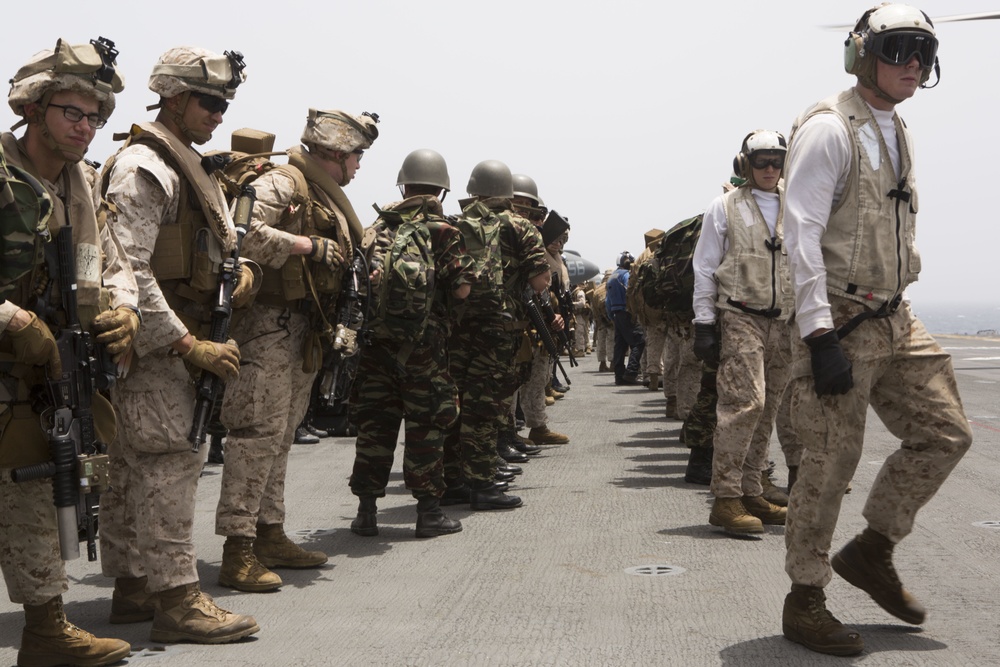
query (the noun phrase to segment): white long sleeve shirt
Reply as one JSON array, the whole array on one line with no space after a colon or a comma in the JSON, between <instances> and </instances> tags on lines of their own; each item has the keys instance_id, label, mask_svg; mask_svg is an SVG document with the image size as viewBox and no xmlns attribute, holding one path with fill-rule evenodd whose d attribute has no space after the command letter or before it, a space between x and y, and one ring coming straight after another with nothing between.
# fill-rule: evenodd
<instances>
[{"instance_id":1,"label":"white long sleeve shirt","mask_svg":"<svg viewBox=\"0 0 1000 667\"><path fill-rule=\"evenodd\" d=\"M695 279L693 305L695 323L711 324L716 322L718 290L715 274L729 248L728 239L728 224L724 199L725 195L721 195L711 202L703 217L702 228L696 248L693 260ZM772 237L774 237L780 205L779 194L752 189L751 193L759 207Z\"/></svg>"},{"instance_id":2,"label":"white long sleeve shirt","mask_svg":"<svg viewBox=\"0 0 1000 667\"><path fill-rule=\"evenodd\" d=\"M826 273L821 244L832 209L840 202L852 164L852 142L846 126L834 114L818 114L808 119L795 133L789 149L786 168L784 233L796 302L796 320L803 338L820 328L831 329L834 325L827 293ZM888 149L895 173L899 174L899 148L893 120L895 111L880 111L869 106ZM879 159L877 142L872 150L865 150L866 137L859 138L865 159Z\"/></svg>"}]
</instances>

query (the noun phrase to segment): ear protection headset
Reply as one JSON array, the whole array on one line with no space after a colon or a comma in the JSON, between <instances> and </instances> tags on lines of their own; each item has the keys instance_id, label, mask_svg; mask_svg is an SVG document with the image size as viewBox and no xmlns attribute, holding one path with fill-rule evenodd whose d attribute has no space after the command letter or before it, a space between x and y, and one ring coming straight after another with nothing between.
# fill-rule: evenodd
<instances>
[{"instance_id":1,"label":"ear protection headset","mask_svg":"<svg viewBox=\"0 0 1000 667\"><path fill-rule=\"evenodd\" d=\"M777 132L759 129L750 133L743 139L740 152L736 156L733 161L733 171L739 178L749 182L752 178L752 172L750 162L750 155L757 150L776 150L779 148L787 148L787 144L783 135ZM778 146L770 147L765 147L759 146L751 148L749 144L750 140L756 135L764 132L776 135Z\"/></svg>"}]
</instances>

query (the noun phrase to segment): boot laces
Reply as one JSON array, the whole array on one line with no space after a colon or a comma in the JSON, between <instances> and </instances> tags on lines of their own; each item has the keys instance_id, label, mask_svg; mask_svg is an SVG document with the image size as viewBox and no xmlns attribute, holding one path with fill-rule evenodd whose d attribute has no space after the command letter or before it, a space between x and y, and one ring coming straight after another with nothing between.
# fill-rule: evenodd
<instances>
[{"instance_id":1,"label":"boot laces","mask_svg":"<svg viewBox=\"0 0 1000 667\"><path fill-rule=\"evenodd\" d=\"M808 596L807 609L817 628L828 629L832 626L841 626L842 624L827 608L825 604L825 595L821 592L813 593Z\"/></svg>"},{"instance_id":2,"label":"boot laces","mask_svg":"<svg viewBox=\"0 0 1000 667\"><path fill-rule=\"evenodd\" d=\"M191 594L189 601L189 607L196 609L207 616L213 617L222 622L230 612L218 606L210 596L199 590Z\"/></svg>"}]
</instances>

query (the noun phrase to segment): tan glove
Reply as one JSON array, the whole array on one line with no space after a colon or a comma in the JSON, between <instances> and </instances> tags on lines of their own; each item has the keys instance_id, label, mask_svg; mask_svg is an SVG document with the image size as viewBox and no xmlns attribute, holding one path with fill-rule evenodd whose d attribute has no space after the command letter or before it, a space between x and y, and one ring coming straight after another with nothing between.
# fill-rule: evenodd
<instances>
[{"instance_id":1,"label":"tan glove","mask_svg":"<svg viewBox=\"0 0 1000 667\"><path fill-rule=\"evenodd\" d=\"M344 265L344 258L338 245L333 239L317 236L309 236L312 243L312 250L309 257L312 261L326 264L332 267L339 267Z\"/></svg>"},{"instance_id":2,"label":"tan glove","mask_svg":"<svg viewBox=\"0 0 1000 667\"><path fill-rule=\"evenodd\" d=\"M28 311L30 317L28 323L23 327L15 331L7 328L6 333L10 338L16 360L21 363L33 366L46 366L50 377L54 379L60 378L62 374L62 367L56 340L47 325L38 319L35 313Z\"/></svg>"},{"instance_id":3,"label":"tan glove","mask_svg":"<svg viewBox=\"0 0 1000 667\"><path fill-rule=\"evenodd\" d=\"M189 363L201 369L211 372L226 381L236 380L239 374L240 351L234 343L215 343L211 341L195 339L193 347L181 357Z\"/></svg>"},{"instance_id":4,"label":"tan glove","mask_svg":"<svg viewBox=\"0 0 1000 667\"><path fill-rule=\"evenodd\" d=\"M242 267L237 267L235 271L236 283L232 293L232 308L243 308L248 305L252 301L254 294L254 276L253 271L248 268Z\"/></svg>"},{"instance_id":5,"label":"tan glove","mask_svg":"<svg viewBox=\"0 0 1000 667\"><path fill-rule=\"evenodd\" d=\"M118 363L131 346L140 325L138 314L133 310L123 305L113 310L102 312L93 320L92 326L94 330L100 332L96 338L97 342L104 344L108 353L112 355L113 361Z\"/></svg>"}]
</instances>

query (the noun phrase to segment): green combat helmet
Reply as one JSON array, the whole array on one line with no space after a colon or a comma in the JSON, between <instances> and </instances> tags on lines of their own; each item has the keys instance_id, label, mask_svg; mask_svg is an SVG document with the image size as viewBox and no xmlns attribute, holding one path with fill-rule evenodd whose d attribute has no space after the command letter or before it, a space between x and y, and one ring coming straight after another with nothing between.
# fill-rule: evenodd
<instances>
[{"instance_id":1,"label":"green combat helmet","mask_svg":"<svg viewBox=\"0 0 1000 667\"><path fill-rule=\"evenodd\" d=\"M404 160L398 174L397 183L401 190L406 185L425 185L440 188L446 191L450 191L450 180L445 159L438 153L430 149L418 149L408 154Z\"/></svg>"},{"instance_id":2,"label":"green combat helmet","mask_svg":"<svg viewBox=\"0 0 1000 667\"><path fill-rule=\"evenodd\" d=\"M511 199L514 194L512 173L505 163L495 160L486 160L477 164L472 170L466 191L469 195L486 198L497 197Z\"/></svg>"},{"instance_id":3,"label":"green combat helmet","mask_svg":"<svg viewBox=\"0 0 1000 667\"><path fill-rule=\"evenodd\" d=\"M529 176L522 174L512 174L513 184L513 195L524 197L532 200L535 206L543 206L544 204L538 194L536 182Z\"/></svg>"}]
</instances>

